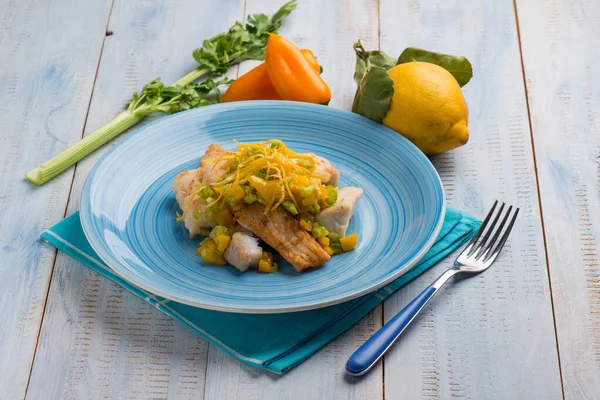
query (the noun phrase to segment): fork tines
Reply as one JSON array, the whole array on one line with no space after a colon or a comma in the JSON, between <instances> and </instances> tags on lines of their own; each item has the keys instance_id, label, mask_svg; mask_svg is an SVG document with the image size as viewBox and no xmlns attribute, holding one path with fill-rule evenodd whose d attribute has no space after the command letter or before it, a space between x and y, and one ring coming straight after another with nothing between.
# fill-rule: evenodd
<instances>
[{"instance_id":1,"label":"fork tines","mask_svg":"<svg viewBox=\"0 0 600 400\"><path fill-rule=\"evenodd\" d=\"M486 262L492 258L495 258L503 247L510 233L520 209L510 205L505 213L504 211L506 204L502 202L497 212L496 211L499 202L496 200L493 205L476 234L469 243L465 251L467 257L480 261ZM498 220L502 221L498 224ZM505 224L509 221L508 225Z\"/></svg>"}]
</instances>

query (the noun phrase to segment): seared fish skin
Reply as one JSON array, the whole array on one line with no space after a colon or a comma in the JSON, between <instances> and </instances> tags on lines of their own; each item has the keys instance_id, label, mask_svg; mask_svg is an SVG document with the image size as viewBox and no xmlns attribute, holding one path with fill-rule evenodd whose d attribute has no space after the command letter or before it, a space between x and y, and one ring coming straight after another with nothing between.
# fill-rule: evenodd
<instances>
[{"instance_id":1,"label":"seared fish skin","mask_svg":"<svg viewBox=\"0 0 600 400\"><path fill-rule=\"evenodd\" d=\"M237 212L236 217L239 224L252 232L276 250L298 271L313 267L319 266L331 258L312 236L303 229L297 220L286 211L279 207L265 215L263 204L254 204Z\"/></svg>"}]
</instances>

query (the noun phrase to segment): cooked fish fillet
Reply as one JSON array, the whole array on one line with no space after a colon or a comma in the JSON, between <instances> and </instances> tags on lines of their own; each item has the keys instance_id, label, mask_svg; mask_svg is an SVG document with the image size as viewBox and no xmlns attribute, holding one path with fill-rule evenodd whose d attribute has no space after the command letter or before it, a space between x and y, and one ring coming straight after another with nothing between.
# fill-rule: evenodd
<instances>
[{"instance_id":1,"label":"cooked fish fillet","mask_svg":"<svg viewBox=\"0 0 600 400\"><path fill-rule=\"evenodd\" d=\"M211 144L201 159L198 178L204 185L209 186L213 183L220 181L225 173L230 162L229 160L218 160L222 157L232 153L230 150L225 149L221 146L217 144Z\"/></svg>"},{"instance_id":2,"label":"cooked fish fillet","mask_svg":"<svg viewBox=\"0 0 600 400\"><path fill-rule=\"evenodd\" d=\"M328 160L322 157L316 155L312 153L307 153L313 156L316 164L314 169L312 175L318 176L325 185L330 185L337 186L339 181L340 173L336 168L332 166Z\"/></svg>"},{"instance_id":3,"label":"cooked fish fillet","mask_svg":"<svg viewBox=\"0 0 600 400\"><path fill-rule=\"evenodd\" d=\"M242 272L245 272L248 268L257 266L262 256L262 249L258 243L258 239L247 233L237 232L232 235L231 241L224 254L224 256L228 263L232 265Z\"/></svg>"},{"instance_id":4,"label":"cooked fish fillet","mask_svg":"<svg viewBox=\"0 0 600 400\"><path fill-rule=\"evenodd\" d=\"M279 207L264 215L264 206L260 204L255 204L236 212L238 223L255 234L276 250L289 262L293 265L296 270L301 271L307 268L319 266L331 258L311 235L310 235L300 226L299 222L283 209Z\"/></svg>"},{"instance_id":5,"label":"cooked fish fillet","mask_svg":"<svg viewBox=\"0 0 600 400\"><path fill-rule=\"evenodd\" d=\"M334 205L321 211L317 217L317 222L326 228L329 232L334 232L342 236L345 236L351 219L353 215L356 204L364 192L361 188L353 187L344 187L339 189L338 190L338 199Z\"/></svg>"},{"instance_id":6,"label":"cooked fish fillet","mask_svg":"<svg viewBox=\"0 0 600 400\"><path fill-rule=\"evenodd\" d=\"M180 173L176 176L173 182L172 189L175 193L177 203L182 210L189 210L185 212L183 221L190 234L190 238L200 233L200 228L209 228L211 225L210 221L205 217L205 212L207 203L203 198L194 194L196 189L198 169L194 170L187 170ZM200 214L197 220L193 215L192 210L197 210Z\"/></svg>"}]
</instances>

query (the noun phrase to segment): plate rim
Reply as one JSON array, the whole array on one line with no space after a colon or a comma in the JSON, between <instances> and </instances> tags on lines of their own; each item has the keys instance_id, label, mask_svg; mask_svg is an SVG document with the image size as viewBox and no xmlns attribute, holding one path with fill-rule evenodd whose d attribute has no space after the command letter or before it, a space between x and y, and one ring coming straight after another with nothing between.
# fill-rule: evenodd
<instances>
[{"instance_id":1,"label":"plate rim","mask_svg":"<svg viewBox=\"0 0 600 400\"><path fill-rule=\"evenodd\" d=\"M426 155L404 136L398 134L399 138L406 141L416 152L421 154L433 171L438 185L441 190L441 198L442 204L435 227L424 246L407 262L397 268L397 271L387 278L362 290L324 302L313 302L302 305L273 308L245 308L223 307L218 305L195 302L168 294L139 282L112 265L113 261L119 265L118 259L110 260L99 248L95 242L96 238L100 242L102 241L88 230L93 219L88 213L92 214L92 207L81 207L85 204L90 204L90 195L92 183L98 169L111 154L128 141L166 120L174 119L185 114L205 114L216 108L228 109L243 108L254 108L262 106L288 106L288 108L310 108L317 107L320 111L322 106L335 113L364 117L346 110L326 107L327 106L289 101L265 100L213 104L208 111L203 108L189 110L165 117L144 126L136 129L125 138L110 148L94 165L86 178L80 197L80 205L79 210L82 229L91 247L98 256L114 273L127 282L151 294L159 296L171 301L199 308L223 312L249 314L273 314L306 311L327 307L346 302L376 291L410 271L432 247L440 232L445 218L447 205L443 183L435 167ZM387 129L391 129L381 125Z\"/></svg>"}]
</instances>

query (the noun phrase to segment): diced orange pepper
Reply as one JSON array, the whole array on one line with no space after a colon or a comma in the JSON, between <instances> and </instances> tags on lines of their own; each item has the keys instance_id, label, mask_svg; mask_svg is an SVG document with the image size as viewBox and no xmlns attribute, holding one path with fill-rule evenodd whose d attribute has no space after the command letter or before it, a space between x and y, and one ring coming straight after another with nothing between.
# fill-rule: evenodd
<instances>
[{"instance_id":1,"label":"diced orange pepper","mask_svg":"<svg viewBox=\"0 0 600 400\"><path fill-rule=\"evenodd\" d=\"M328 198L328 194L326 190L324 184L323 186L322 184L317 186L319 191L319 199L326 199Z\"/></svg>"},{"instance_id":2,"label":"diced orange pepper","mask_svg":"<svg viewBox=\"0 0 600 400\"><path fill-rule=\"evenodd\" d=\"M300 224L305 230L310 232L312 229L312 224L311 222L304 219L300 219Z\"/></svg>"},{"instance_id":3,"label":"diced orange pepper","mask_svg":"<svg viewBox=\"0 0 600 400\"><path fill-rule=\"evenodd\" d=\"M214 216L214 220L220 225L226 226L227 227L231 227L233 226L235 222L232 215L229 210L225 209L218 211Z\"/></svg>"},{"instance_id":4,"label":"diced orange pepper","mask_svg":"<svg viewBox=\"0 0 600 400\"><path fill-rule=\"evenodd\" d=\"M353 250L354 250L357 244L358 238L358 233L354 233L350 235L340 239L340 243L343 251L346 252Z\"/></svg>"},{"instance_id":5,"label":"diced orange pepper","mask_svg":"<svg viewBox=\"0 0 600 400\"><path fill-rule=\"evenodd\" d=\"M248 177L248 180L252 187L258 191L263 190L266 185L266 181L263 179L253 175L252 175Z\"/></svg>"},{"instance_id":6,"label":"diced orange pepper","mask_svg":"<svg viewBox=\"0 0 600 400\"><path fill-rule=\"evenodd\" d=\"M235 196L236 201L239 201L244 197L245 193L241 186L239 185L235 185L229 189L227 193L227 197L231 196Z\"/></svg>"},{"instance_id":7,"label":"diced orange pepper","mask_svg":"<svg viewBox=\"0 0 600 400\"><path fill-rule=\"evenodd\" d=\"M275 201L280 198L282 193L283 189L282 183L276 180L270 180L272 181L267 181L266 185L262 191L257 191L265 200L267 203L271 203Z\"/></svg>"},{"instance_id":8,"label":"diced orange pepper","mask_svg":"<svg viewBox=\"0 0 600 400\"><path fill-rule=\"evenodd\" d=\"M331 91L329 87L317 71L316 73L300 50L291 42L276 34L271 34L269 37L265 54L265 62L267 66L268 74L273 85L281 97L285 100L298 101L319 104L325 103L331 99Z\"/></svg>"},{"instance_id":9,"label":"diced orange pepper","mask_svg":"<svg viewBox=\"0 0 600 400\"><path fill-rule=\"evenodd\" d=\"M324 236L323 237L319 237L317 240L319 244L323 247L328 247L330 243L330 241L328 237Z\"/></svg>"},{"instance_id":10,"label":"diced orange pepper","mask_svg":"<svg viewBox=\"0 0 600 400\"><path fill-rule=\"evenodd\" d=\"M258 266L258 270L261 272L267 273L271 272L272 267L274 258L272 253L268 252L263 252L261 256L261 260L259 262Z\"/></svg>"},{"instance_id":11,"label":"diced orange pepper","mask_svg":"<svg viewBox=\"0 0 600 400\"><path fill-rule=\"evenodd\" d=\"M273 202L281 197L282 192L284 189L281 183L276 180L266 181L263 179L255 176L251 176L247 178L254 189L255 188L257 192L268 204Z\"/></svg>"},{"instance_id":12,"label":"diced orange pepper","mask_svg":"<svg viewBox=\"0 0 600 400\"><path fill-rule=\"evenodd\" d=\"M226 261L223 256L219 256L217 253L218 250L215 241L207 237L201 244L196 253L197 255L201 256L203 260L209 263L219 265L225 265Z\"/></svg>"},{"instance_id":13,"label":"diced orange pepper","mask_svg":"<svg viewBox=\"0 0 600 400\"><path fill-rule=\"evenodd\" d=\"M301 175L299 176L294 177L293 182L295 186L300 187L306 187L310 185L311 183L309 179L306 177Z\"/></svg>"},{"instance_id":14,"label":"diced orange pepper","mask_svg":"<svg viewBox=\"0 0 600 400\"><path fill-rule=\"evenodd\" d=\"M231 237L229 235L225 234L219 234L214 237L214 241L217 249L222 255L230 244Z\"/></svg>"}]
</instances>

